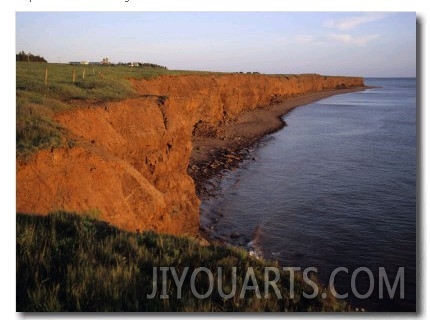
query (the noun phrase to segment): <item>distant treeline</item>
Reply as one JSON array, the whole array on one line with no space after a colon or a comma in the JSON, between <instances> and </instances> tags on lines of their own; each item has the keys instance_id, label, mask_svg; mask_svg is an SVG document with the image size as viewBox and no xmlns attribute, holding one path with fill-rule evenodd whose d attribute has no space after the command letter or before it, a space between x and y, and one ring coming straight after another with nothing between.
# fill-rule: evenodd
<instances>
[{"instance_id":1,"label":"distant treeline","mask_svg":"<svg viewBox=\"0 0 430 320\"><path fill-rule=\"evenodd\" d=\"M37 56L30 53L26 53L23 51L22 51L17 54L16 55L16 61L20 61L37 62L48 62L44 58L38 55Z\"/></svg>"},{"instance_id":2,"label":"distant treeline","mask_svg":"<svg viewBox=\"0 0 430 320\"><path fill-rule=\"evenodd\" d=\"M166 69L167 71L167 67L152 63L133 62L131 62L123 63L125 62L120 62L116 64L118 65L129 66L147 67L153 68L157 68Z\"/></svg>"}]
</instances>

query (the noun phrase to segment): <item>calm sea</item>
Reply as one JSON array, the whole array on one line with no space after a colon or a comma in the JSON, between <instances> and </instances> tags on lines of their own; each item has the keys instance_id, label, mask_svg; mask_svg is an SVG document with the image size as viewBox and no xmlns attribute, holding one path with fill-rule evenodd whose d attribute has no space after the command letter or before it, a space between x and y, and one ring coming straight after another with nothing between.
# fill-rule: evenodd
<instances>
[{"instance_id":1,"label":"calm sea","mask_svg":"<svg viewBox=\"0 0 430 320\"><path fill-rule=\"evenodd\" d=\"M278 260L281 266L306 268L311 267L317 268L317 277L326 286L335 268L344 267L336 276L335 289L340 294L348 294L346 300L354 306L371 311L415 311L416 305L416 79L380 79L372 78L365 81L366 85L378 87L364 91L334 96L294 110L284 117L287 126L264 140L252 153L255 160L246 161L237 171L227 173L221 181L219 195L214 199L203 201L201 208L201 225L212 229L212 236L236 245L247 246L264 257ZM399 281L391 299L386 288L380 298L380 275L385 272L392 288L397 275ZM404 281L404 298L400 295Z\"/></svg>"}]
</instances>

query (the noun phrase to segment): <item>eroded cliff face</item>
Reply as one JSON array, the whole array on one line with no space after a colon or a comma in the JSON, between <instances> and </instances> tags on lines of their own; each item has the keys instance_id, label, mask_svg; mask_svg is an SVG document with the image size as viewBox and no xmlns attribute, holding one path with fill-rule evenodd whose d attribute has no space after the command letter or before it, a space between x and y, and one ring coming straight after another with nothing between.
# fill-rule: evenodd
<instances>
[{"instance_id":1,"label":"eroded cliff face","mask_svg":"<svg viewBox=\"0 0 430 320\"><path fill-rule=\"evenodd\" d=\"M191 103L193 114L188 115L214 124L226 117L234 118L244 111L267 105L275 98L331 89L363 86L363 79L358 77L332 77L316 75L267 76L262 75L229 74L231 75L185 76L166 76L151 80L132 81L140 94L150 94L169 97L170 102L174 102L184 107L183 101L187 105Z\"/></svg>"},{"instance_id":2,"label":"eroded cliff face","mask_svg":"<svg viewBox=\"0 0 430 320\"><path fill-rule=\"evenodd\" d=\"M195 193L194 182L187 173L187 169L192 148L191 139L195 124L201 120L216 125L235 118L242 112L269 104L277 99L308 92L345 87L363 86L363 78L339 77L327 77L316 75L284 76L244 75L199 75L165 76L150 80L131 80L141 97L120 102L108 103L95 107L77 108L57 116L56 120L66 128L77 142L75 147L41 151L25 162L19 161L17 165L17 212L45 214L59 209L78 212L98 211L100 218L126 230L147 230L175 234L196 234L199 223L199 200Z\"/></svg>"}]
</instances>

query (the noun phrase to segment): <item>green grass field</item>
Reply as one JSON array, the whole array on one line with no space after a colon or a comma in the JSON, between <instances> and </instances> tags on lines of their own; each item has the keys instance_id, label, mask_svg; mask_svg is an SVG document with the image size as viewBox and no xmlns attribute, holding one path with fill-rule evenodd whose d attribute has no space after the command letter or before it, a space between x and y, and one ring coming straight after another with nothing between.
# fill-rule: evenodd
<instances>
[{"instance_id":1,"label":"green grass field","mask_svg":"<svg viewBox=\"0 0 430 320\"><path fill-rule=\"evenodd\" d=\"M43 217L17 214L16 258L17 280L17 311L180 311L184 312L241 311L347 311L347 305L329 295L327 299L320 298L324 288L319 287L319 295L312 299L306 299L302 293L312 293L313 289L304 282L300 274L296 274L294 280L294 297L290 299L290 272L281 271L277 285L282 295L281 299L277 298L273 288L269 287L269 296L264 298L264 266L277 267L276 263L256 259L249 256L246 250L216 245L203 246L191 239L157 234L152 232L132 233L119 230L103 222L91 218L91 213L85 216L61 212ZM236 289L233 297L227 299L220 296L217 290L213 290L211 295L204 299L197 298L191 288L191 271L201 267L206 267L216 276L218 267L222 268L222 276L221 283L224 294L228 294L233 290L232 268L237 267ZM151 299L146 296L153 292L153 267L174 267L180 276L187 266L190 271L186 274L181 291L181 298L177 299L178 289L170 273L167 278L166 287L167 299L161 299L163 285L160 271L157 278L157 294ZM245 282L245 276L248 268L252 266L262 298L257 297L254 290L247 290L244 299L240 297L242 285L252 285L250 281ZM195 287L202 295L209 290L209 281L206 273L202 272L195 279Z\"/></svg>"}]
</instances>

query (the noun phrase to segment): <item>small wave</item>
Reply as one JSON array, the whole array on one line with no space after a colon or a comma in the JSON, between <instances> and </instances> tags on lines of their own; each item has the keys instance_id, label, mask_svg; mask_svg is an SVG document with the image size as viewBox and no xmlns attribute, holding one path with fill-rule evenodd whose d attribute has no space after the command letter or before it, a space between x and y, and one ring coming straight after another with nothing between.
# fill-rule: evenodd
<instances>
[{"instance_id":1,"label":"small wave","mask_svg":"<svg viewBox=\"0 0 430 320\"><path fill-rule=\"evenodd\" d=\"M254 241L250 241L246 246L247 250L248 250L249 256L255 257L255 258L259 259L263 258L263 254L260 248L256 245Z\"/></svg>"}]
</instances>

